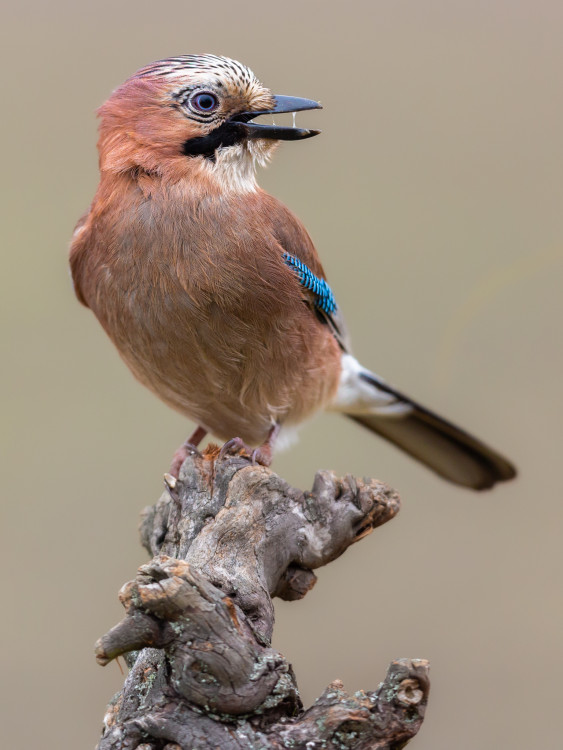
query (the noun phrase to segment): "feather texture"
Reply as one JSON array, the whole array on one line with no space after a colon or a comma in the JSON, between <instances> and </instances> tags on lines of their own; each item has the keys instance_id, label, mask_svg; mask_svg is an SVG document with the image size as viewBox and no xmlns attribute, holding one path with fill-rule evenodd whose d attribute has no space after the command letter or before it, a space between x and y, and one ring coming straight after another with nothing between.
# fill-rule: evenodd
<instances>
[{"instance_id":1,"label":"feather texture","mask_svg":"<svg viewBox=\"0 0 563 750\"><path fill-rule=\"evenodd\" d=\"M344 355L340 387L332 407L344 412L350 418L394 444L442 477L456 484L478 490L488 489L498 482L511 479L517 475L514 466L502 456L483 442L395 389L380 378L364 368L351 355Z\"/></svg>"},{"instance_id":2,"label":"feather texture","mask_svg":"<svg viewBox=\"0 0 563 750\"><path fill-rule=\"evenodd\" d=\"M338 308L332 291L326 281L316 276L307 266L294 256L288 253L284 253L283 258L286 264L295 270L301 285L312 292L314 299L314 307L330 315Z\"/></svg>"},{"instance_id":3,"label":"feather texture","mask_svg":"<svg viewBox=\"0 0 563 750\"><path fill-rule=\"evenodd\" d=\"M252 445L264 441L274 420L295 425L329 403L337 388L340 368L339 347L330 330L302 305L302 288L294 272L286 265L273 225L279 212L287 222L287 210L263 192L245 196L217 194L200 182L199 189L185 189L184 184L152 186L149 197L143 192L137 177L120 176L103 183L94 208L72 246L71 265L78 295L93 310L136 377L173 407L225 440L236 434Z\"/></svg>"},{"instance_id":4,"label":"feather texture","mask_svg":"<svg viewBox=\"0 0 563 750\"><path fill-rule=\"evenodd\" d=\"M346 327L310 236L299 220L282 204L256 186L255 165L265 163L276 148L275 138L309 137L317 131L272 128L251 123L253 117L276 106L309 109L317 103L290 97L274 97L244 65L224 57L187 55L160 61L144 68L118 88L100 110L100 184L92 204L75 229L69 258L77 298L93 311L135 376L168 404L223 440L236 436L253 445L264 443L275 423L288 432L322 407L342 411L421 461L443 477L479 490L515 475L511 464L478 440L398 392L360 366L350 353ZM197 93L203 91L208 108L197 107Z\"/></svg>"}]
</instances>

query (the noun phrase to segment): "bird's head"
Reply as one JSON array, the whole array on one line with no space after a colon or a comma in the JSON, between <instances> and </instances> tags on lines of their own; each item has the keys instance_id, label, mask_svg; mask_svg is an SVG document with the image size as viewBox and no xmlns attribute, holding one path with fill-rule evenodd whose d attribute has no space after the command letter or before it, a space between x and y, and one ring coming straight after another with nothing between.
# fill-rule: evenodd
<instances>
[{"instance_id":1,"label":"bird's head","mask_svg":"<svg viewBox=\"0 0 563 750\"><path fill-rule=\"evenodd\" d=\"M99 111L101 120L99 145L101 170L114 173L138 170L176 180L201 174L221 187L244 191L254 189L254 164L265 164L279 140L297 140L314 136L320 131L253 122L257 115L299 111L321 107L316 101L293 97L273 95L246 66L228 58L211 55L187 55L163 60L144 67L117 89Z\"/></svg>"}]
</instances>

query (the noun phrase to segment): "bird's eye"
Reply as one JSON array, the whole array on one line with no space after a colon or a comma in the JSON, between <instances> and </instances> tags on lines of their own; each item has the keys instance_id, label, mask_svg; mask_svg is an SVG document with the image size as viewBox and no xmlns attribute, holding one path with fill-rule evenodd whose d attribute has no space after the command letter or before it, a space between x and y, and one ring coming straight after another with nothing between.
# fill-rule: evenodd
<instances>
[{"instance_id":1,"label":"bird's eye","mask_svg":"<svg viewBox=\"0 0 563 750\"><path fill-rule=\"evenodd\" d=\"M218 98L214 94L207 92L200 92L190 98L189 103L194 110L205 113L209 113L214 111L218 108L219 104Z\"/></svg>"}]
</instances>

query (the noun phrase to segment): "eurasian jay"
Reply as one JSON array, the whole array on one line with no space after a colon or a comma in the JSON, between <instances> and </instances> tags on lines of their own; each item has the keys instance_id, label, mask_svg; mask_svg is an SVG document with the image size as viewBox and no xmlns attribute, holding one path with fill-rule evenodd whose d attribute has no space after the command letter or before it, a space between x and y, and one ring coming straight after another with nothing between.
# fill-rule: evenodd
<instances>
[{"instance_id":1,"label":"eurasian jay","mask_svg":"<svg viewBox=\"0 0 563 750\"><path fill-rule=\"evenodd\" d=\"M314 109L320 106L312 100L272 95L244 64L209 54L172 57L144 67L117 89L100 109L99 151L100 183L90 209L79 220L72 239L70 262L77 297L94 312L134 375L169 405L196 422L198 428L175 457L171 471L177 477L182 459L210 432L234 446L261 446L258 459L267 462L280 429L286 434L321 408L339 411L384 437L446 479L479 491L516 475L511 463L480 441L406 396L360 365L351 353L344 322L310 237L301 223L284 205L257 186L254 168L267 162L280 140L298 140L316 135L318 131L253 122L258 115Z\"/></svg>"}]
</instances>

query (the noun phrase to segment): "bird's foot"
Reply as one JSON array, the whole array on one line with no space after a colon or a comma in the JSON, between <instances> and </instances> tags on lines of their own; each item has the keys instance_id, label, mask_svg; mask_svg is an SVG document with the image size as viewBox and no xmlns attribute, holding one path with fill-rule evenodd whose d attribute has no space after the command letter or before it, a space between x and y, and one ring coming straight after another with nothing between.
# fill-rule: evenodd
<instances>
[{"instance_id":1,"label":"bird's foot","mask_svg":"<svg viewBox=\"0 0 563 750\"><path fill-rule=\"evenodd\" d=\"M216 460L221 460L230 455L245 454L252 461L252 455L254 451L239 437L234 437L226 442L221 448Z\"/></svg>"},{"instance_id":2,"label":"bird's foot","mask_svg":"<svg viewBox=\"0 0 563 750\"><path fill-rule=\"evenodd\" d=\"M168 474L178 480L181 466L188 456L193 455L202 456L197 447L207 433L207 432L204 428L198 427L186 441L178 448L174 454L172 462Z\"/></svg>"},{"instance_id":3,"label":"bird's foot","mask_svg":"<svg viewBox=\"0 0 563 750\"><path fill-rule=\"evenodd\" d=\"M229 455L240 455L249 459L253 466L257 464L269 467L272 460L272 455L271 448L265 444L259 448L251 449L240 437L235 437L226 442L222 447L217 457L218 461Z\"/></svg>"},{"instance_id":4,"label":"bird's foot","mask_svg":"<svg viewBox=\"0 0 563 750\"><path fill-rule=\"evenodd\" d=\"M271 428L266 441L259 447L252 449L239 437L232 438L223 445L218 456L218 460L222 459L227 455L245 454L255 466L257 464L267 467L271 466L273 455L273 443L279 432L279 426L276 424Z\"/></svg>"},{"instance_id":5,"label":"bird's foot","mask_svg":"<svg viewBox=\"0 0 563 750\"><path fill-rule=\"evenodd\" d=\"M271 465L273 458L273 448L281 427L279 423L274 423L270 429L266 441L252 453L253 462L268 467Z\"/></svg>"},{"instance_id":6,"label":"bird's foot","mask_svg":"<svg viewBox=\"0 0 563 750\"><path fill-rule=\"evenodd\" d=\"M258 464L267 467L271 465L273 456L272 455L272 449L270 443L265 443L265 444L253 450L251 456L253 464Z\"/></svg>"}]
</instances>

